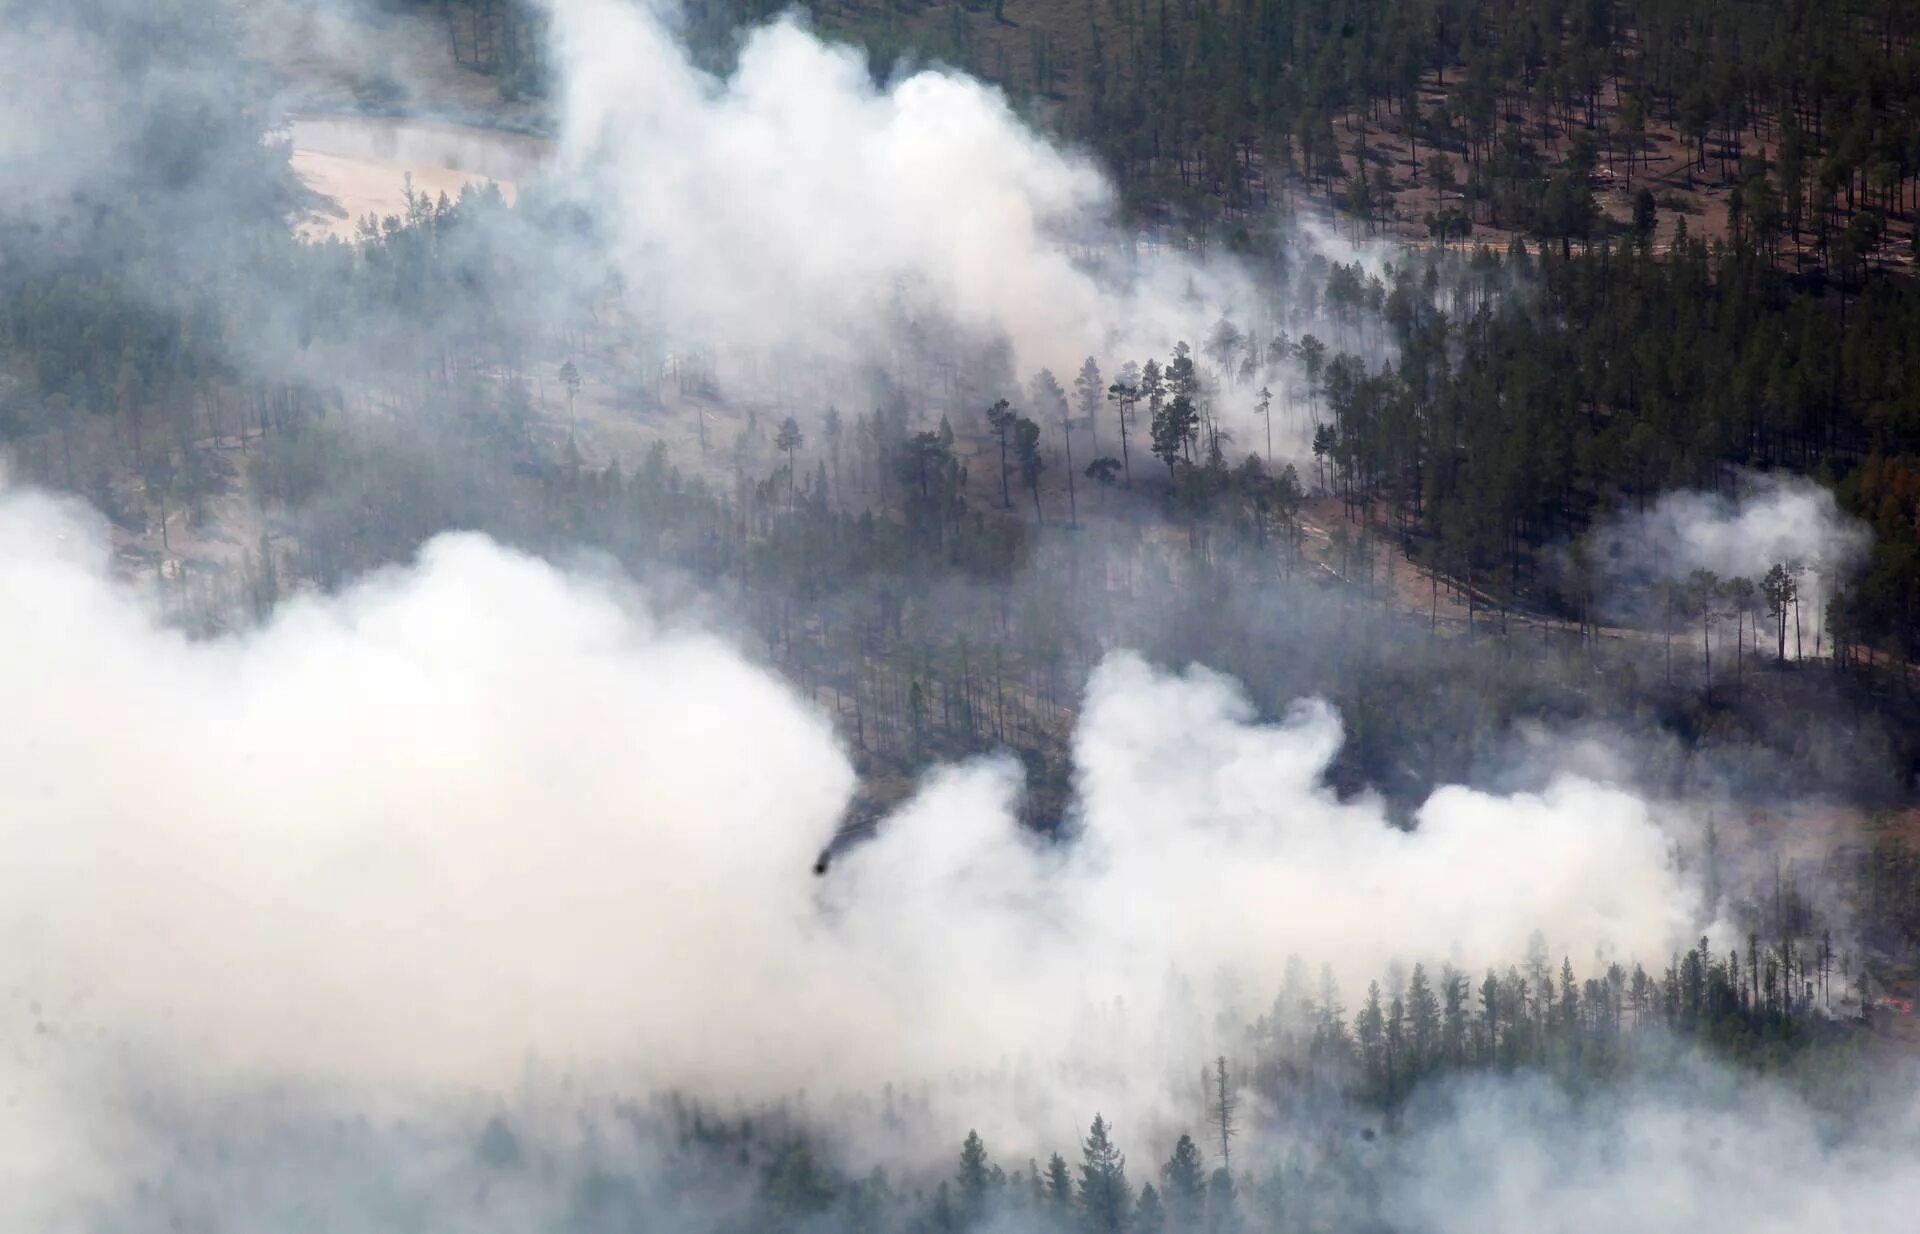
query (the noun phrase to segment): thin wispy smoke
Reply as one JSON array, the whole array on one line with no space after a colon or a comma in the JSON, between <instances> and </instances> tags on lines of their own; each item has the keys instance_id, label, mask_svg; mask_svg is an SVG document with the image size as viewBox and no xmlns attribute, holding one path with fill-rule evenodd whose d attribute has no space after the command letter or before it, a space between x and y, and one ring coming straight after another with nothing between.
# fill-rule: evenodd
<instances>
[{"instance_id":1,"label":"thin wispy smoke","mask_svg":"<svg viewBox=\"0 0 1920 1234\"><path fill-rule=\"evenodd\" d=\"M1401 1228L1503 1234L1546 1229L1572 1234L1630 1229L1684 1234L1715 1226L1782 1233L1843 1223L1882 1225L1902 1220L1920 1198L1920 1177L1907 1165L1908 1147L1920 1125L1911 1074L1894 1072L1882 1094L1843 1114L1820 1109L1771 1082L1684 1060L1668 1073L1626 1084L1621 1091L1581 1097L1542 1079L1466 1081L1432 1093L1409 1114L1406 1141L1396 1154L1384 1210Z\"/></svg>"},{"instance_id":2,"label":"thin wispy smoke","mask_svg":"<svg viewBox=\"0 0 1920 1234\"><path fill-rule=\"evenodd\" d=\"M241 120L245 104L265 90L262 68L234 55L230 5L184 0L132 5L121 0L81 0L59 5L35 0L11 6L0 40L0 77L14 87L5 115L0 117L0 198L11 221L44 229L51 248L71 255L88 241L96 212L137 200L155 225L177 232L180 264L189 264L219 245L221 228L235 215L259 215L291 200L259 173L273 156L259 143L257 130Z\"/></svg>"},{"instance_id":3,"label":"thin wispy smoke","mask_svg":"<svg viewBox=\"0 0 1920 1234\"><path fill-rule=\"evenodd\" d=\"M1735 495L1680 490L1663 494L1646 510L1624 512L1590 532L1589 550L1600 577L1617 585L1643 585L1651 581L1684 582L1697 571L1706 571L1723 580L1745 578L1758 585L1776 564L1796 572L1805 638L1824 628L1826 604L1837 588L1848 584L1868 553L1872 533L1858 520L1840 510L1832 492L1807 479L1754 473L1743 475Z\"/></svg>"},{"instance_id":4,"label":"thin wispy smoke","mask_svg":"<svg viewBox=\"0 0 1920 1234\"><path fill-rule=\"evenodd\" d=\"M1625 515L1598 533L1610 558L1620 558L1625 567L1647 570L1665 578L1682 578L1695 569L1708 569L1724 577L1759 577L1774 563L1798 562L1826 574L1842 573L1856 566L1868 547L1870 533L1862 524L1840 510L1831 491L1804 479L1753 474L1742 479L1741 491L1733 495L1687 491L1664 493L1643 513Z\"/></svg>"},{"instance_id":5,"label":"thin wispy smoke","mask_svg":"<svg viewBox=\"0 0 1920 1234\"><path fill-rule=\"evenodd\" d=\"M1264 1182L1241 1190L1243 1220L1329 1230L1538 1231L1586 1234L1630 1228L1684 1234L1720 1223L1775 1234L1846 1223L1897 1224L1920 1198L1906 1148L1920 1122L1904 1081L1844 1116L1816 1107L1779 1083L1682 1059L1608 1091L1577 1093L1539 1077L1486 1077L1437 1083L1414 1100L1393 1137L1369 1135L1378 1123L1356 1116L1331 1136L1259 1170ZM535 1088L509 1103L454 1099L412 1107L406 1120L355 1116L344 1102L319 1092L258 1094L202 1103L150 1100L156 1142L140 1158L155 1180L134 1201L100 1210L78 1207L33 1229L98 1228L102 1211L114 1228L144 1234L190 1220L343 1230L389 1228L399 1215L428 1234L478 1234L534 1228L614 1228L639 1222L702 1234L738 1229L751 1212L750 1174L714 1175L663 1151L663 1139L606 1103ZM488 1165L476 1152L491 1111L503 1111L536 1167ZM1010 1233L1054 1229L1045 1216L1013 1214L990 1224ZM1304 1156L1333 1162L1307 1181L1288 1169ZM1151 1172L1144 1153L1128 1162L1133 1171ZM1277 1196L1261 1192L1276 1172L1282 1183Z\"/></svg>"}]
</instances>

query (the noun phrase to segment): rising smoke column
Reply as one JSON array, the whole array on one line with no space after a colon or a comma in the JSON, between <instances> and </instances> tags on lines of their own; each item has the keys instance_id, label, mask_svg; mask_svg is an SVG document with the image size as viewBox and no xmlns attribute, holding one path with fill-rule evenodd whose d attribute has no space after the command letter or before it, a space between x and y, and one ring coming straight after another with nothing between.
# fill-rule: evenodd
<instances>
[{"instance_id":1,"label":"rising smoke column","mask_svg":"<svg viewBox=\"0 0 1920 1234\"><path fill-rule=\"evenodd\" d=\"M1134 241L1113 229L1114 192L1091 158L1058 146L1020 123L999 91L963 74L927 68L877 90L860 51L823 42L790 17L749 32L731 75L720 79L694 67L660 6L623 0L549 0L563 124L558 176L580 185L581 199L607 222L627 284L661 299L668 320L696 337L810 356L884 355L910 317L950 320L965 330L1008 337L1024 368L1071 372L1085 356L1161 355L1180 337L1198 344L1222 313L1252 309L1256 300L1245 274L1231 263L1169 257L1124 280L1098 275L1075 261L1068 243L1106 247L1118 267L1130 266Z\"/></svg>"}]
</instances>

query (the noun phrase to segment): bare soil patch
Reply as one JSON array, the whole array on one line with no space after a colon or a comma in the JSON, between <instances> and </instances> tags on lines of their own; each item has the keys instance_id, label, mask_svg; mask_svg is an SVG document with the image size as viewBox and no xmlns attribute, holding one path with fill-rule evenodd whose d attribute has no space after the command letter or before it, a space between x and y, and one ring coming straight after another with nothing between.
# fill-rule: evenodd
<instances>
[{"instance_id":1,"label":"bare soil patch","mask_svg":"<svg viewBox=\"0 0 1920 1234\"><path fill-rule=\"evenodd\" d=\"M364 116L300 116L290 121L291 164L304 183L325 202L295 225L303 238L353 240L360 220L370 214L377 219L406 213L406 188L433 200L442 194L455 199L467 184L495 182L509 202L516 201L520 184L539 175L551 155L551 143L537 137L453 124Z\"/></svg>"}]
</instances>

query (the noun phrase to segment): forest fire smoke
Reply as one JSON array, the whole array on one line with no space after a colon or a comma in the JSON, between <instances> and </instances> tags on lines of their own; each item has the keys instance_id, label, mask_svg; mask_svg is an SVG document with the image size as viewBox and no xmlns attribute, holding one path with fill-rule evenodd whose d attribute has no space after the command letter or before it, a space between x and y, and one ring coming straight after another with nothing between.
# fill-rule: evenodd
<instances>
[{"instance_id":1,"label":"forest fire smoke","mask_svg":"<svg viewBox=\"0 0 1920 1234\"><path fill-rule=\"evenodd\" d=\"M757 1228L728 1206L764 1182L765 1140L731 1155L725 1180L655 1185L660 1108L742 1111L917 1184L950 1172L958 1134L977 1129L1005 1162L1075 1144L1097 1110L1148 1160L1217 1110L1216 1213L1230 1212L1240 1168L1311 1157L1371 1229L1693 1229L1715 1214L1752 1229L1803 1228L1850 1204L1889 1220L1920 1199L1906 1161L1783 1082L1727 1073L1690 1050L1736 1020L1746 1044L1853 1032L1828 995L1835 911L1790 924L1776 863L1772 938L1760 941L1712 811L1677 777L1653 791L1619 749L1667 742L1666 729L1556 728L1494 770L1512 735L1458 725L1475 761L1422 761L1418 738L1519 680L1503 595L1499 635L1481 630L1471 550L1463 637L1445 634L1436 571L1424 625L1376 595L1365 492L1323 538L1366 554L1365 588L1303 552L1306 495L1290 476L1284 525L1241 434L1137 423L1119 494L1108 458L1097 518L1043 513L1038 423L1023 421L1033 521L1012 500L1005 443L943 417L1019 391L1073 453L1067 378L1085 420L1139 396L1121 366L1185 342L1179 379L1222 420L1248 416L1302 357L1279 455L1312 430L1338 469L1355 407L1414 407L1373 359L1434 325L1433 359L1453 356L1437 292L1365 253L1295 303L1253 263L1178 250L1142 262L1097 164L1028 127L997 88L939 69L876 86L864 58L785 18L748 34L725 76L699 68L662 5L544 0L561 131L555 174L519 199L420 215L358 249L288 240L297 194L238 86L192 22L154 7L174 67L141 77L142 5L88 0L136 52L45 16L0 37L0 65L71 78L0 136L0 187L20 190L19 235L63 298L36 339L92 341L97 299L129 335L54 397L0 371L41 482L96 494L117 520L32 488L0 488L0 1142L0 1234L178 1228L181 1192L219 1227L631 1230L643 1221L572 1222L568 1186L623 1151L633 1206L688 1234ZM1699 582L1707 638L1720 582L1804 564L1810 633L1864 541L1825 490L1764 481L1739 498L1668 495L1596 536L1600 583ZM865 457L793 422L756 446L762 410L827 411L749 394L727 485L676 468L664 438L698 391L662 398L636 335L656 328L770 363L864 375L896 397L868 420ZM897 591L925 609L992 591L998 615L953 623L967 720L925 745L917 722L843 732L811 692L924 655ZM785 680L661 582L698 559L702 581L812 638L892 605L894 637ZM185 634L110 564L113 539L145 553L160 578L217 574L253 607ZM161 236L123 286L60 265L114 219L107 201ZM1204 1223L1071 1224L1068 1181L1050 1218L861 1227L1005 1234L1190 1234ZM1044 662L1047 702L990 733L974 726L967 677L990 658L995 687ZM1395 657L1345 709L1376 759L1352 775L1333 667L1311 657L1338 643ZM1540 622L1539 659L1564 700L1597 695L1593 638ZM818 585L837 601L789 617L766 557L813 585L816 544L863 559ZM405 517L327 520L314 514L412 474L433 476ZM1894 1144L1920 1127L1909 1074L1870 1105ZM1439 1024L1441 988L1453 1039L1396 1056L1383 1022ZM1178 596L1103 628L1121 590L1081 584L1117 562L1132 595ZM370 467L393 425L419 431L420 473ZM140 319L158 287L198 269L205 301ZM900 464L900 437L951 467L943 500ZM1197 663L1237 640L1269 653L1236 680ZM445 279L387 301L362 276L430 268ZM1238 503L1210 523L1182 486L1206 472ZM636 578L584 561L586 510ZM325 20L324 59L356 63L359 23ZM616 404L645 461L595 441ZM1068 735L1052 686L1060 662L1081 689ZM869 791L890 804L857 841L842 830ZM1343 335L1302 348L1286 332L1338 317ZM500 538L444 530L485 505ZM226 537L221 560L182 551L180 536ZM908 697L912 668L853 698ZM1075 660L1041 641L1082 622ZM216 501L245 508L244 534L220 525ZM431 392L390 398L388 372Z\"/></svg>"},{"instance_id":2,"label":"forest fire smoke","mask_svg":"<svg viewBox=\"0 0 1920 1234\"><path fill-rule=\"evenodd\" d=\"M294 601L259 632L198 644L160 627L104 572L92 530L40 497L13 495L0 510L0 584L10 632L0 670L7 725L0 858L13 949L8 984L48 1007L47 1032L154 1050L187 1071L503 1084L529 1054L637 1082L747 1097L870 1085L876 1075L925 1080L1009 1059L1049 1089L1041 1125L996 1127L1009 1138L1071 1127L1096 1100L1145 1122L1169 1096L1147 1079L1212 1047L1205 1006L1168 1003L1168 977L1233 971L1266 989L1290 952L1328 961L1350 982L1396 958L1486 964L1517 954L1535 928L1584 956L1660 956L1691 927L1691 896L1669 867L1654 810L1618 788L1564 779L1540 796L1493 797L1454 787L1434 794L1413 833L1396 830L1370 798L1341 803L1319 780L1341 739L1337 717L1310 701L1279 726L1258 725L1233 684L1198 669L1171 676L1122 654L1096 672L1077 739L1077 840L1043 846L1016 823L1017 765L994 758L933 773L915 799L815 885L809 869L847 802L853 772L824 720L776 680L715 640L649 617L631 598L466 536L435 541L415 568L373 576L337 599ZM1080 1018L1119 999L1129 1018L1092 1052L1071 1030Z\"/></svg>"},{"instance_id":3,"label":"forest fire smoke","mask_svg":"<svg viewBox=\"0 0 1920 1234\"><path fill-rule=\"evenodd\" d=\"M1865 556L1871 538L1866 526L1840 511L1831 492L1804 480L1755 474L1740 477L1739 491L1732 495L1686 491L1665 492L1646 510L1622 514L1590 532L1590 553L1601 577L1614 585L1643 585L1651 582L1749 584L1744 601L1731 596L1716 603L1723 617L1753 617L1755 643L1797 658L1825 633L1827 604L1837 589L1847 585ZM1758 622L1768 618L1770 608L1775 637L1760 638ZM1767 587L1780 588L1782 579L1789 588L1768 599Z\"/></svg>"},{"instance_id":4,"label":"forest fire smoke","mask_svg":"<svg viewBox=\"0 0 1920 1234\"><path fill-rule=\"evenodd\" d=\"M1113 189L1091 159L1056 146L1021 123L999 91L962 74L926 69L877 90L859 52L822 42L789 17L748 33L731 76L720 80L695 67L656 6L609 0L548 0L562 81L559 173L610 226L625 283L685 331L815 362L824 356L860 360L889 354L907 330L951 322L964 339L1008 338L1022 365L1071 372L1087 354L1155 356L1183 337L1198 345L1222 314L1256 310L1251 281L1234 262L1173 256L1140 265L1129 257L1135 242L1112 227ZM1074 260L1068 245L1086 241L1106 249L1122 268L1103 275Z\"/></svg>"}]
</instances>

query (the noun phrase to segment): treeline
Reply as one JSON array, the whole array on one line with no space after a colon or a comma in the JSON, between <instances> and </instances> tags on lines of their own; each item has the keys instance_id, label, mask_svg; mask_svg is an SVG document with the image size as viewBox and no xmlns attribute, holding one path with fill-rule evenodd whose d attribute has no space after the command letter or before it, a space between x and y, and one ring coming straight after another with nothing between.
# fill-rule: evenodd
<instances>
[{"instance_id":1,"label":"treeline","mask_svg":"<svg viewBox=\"0 0 1920 1234\"><path fill-rule=\"evenodd\" d=\"M1587 533L1598 522L1679 488L1719 494L1738 488L1741 469L1802 472L1833 486L1841 505L1875 533L1862 576L1812 579L1807 563L1767 562L1745 578L1721 579L1704 572L1658 582L1637 604L1632 623L1661 632L1669 679L1675 637L1701 645L1711 691L1713 644L1732 637L1722 674L1739 676L1748 646L1779 663L1805 656L1817 628L1833 661L1869 673L1882 650L1905 666L1920 647L1914 604L1920 585L1914 474L1920 474L1920 388L1902 357L1920 325L1920 291L1904 280L1872 278L1827 297L1807 297L1746 240L1713 246L1683 237L1671 254L1657 258L1644 242L1594 246L1570 255L1480 249L1469 258L1409 254L1377 277L1358 266L1332 266L1322 286L1296 278L1289 289L1297 316L1326 321L1333 343L1280 328L1269 338L1221 320L1197 352L1180 342L1166 359L1123 364L1098 407L1099 365L1089 357L1070 401L1049 372L1037 376L1031 402L1053 423L1070 465L1077 435L1088 479L1164 493L1167 511L1191 528L1238 527L1297 561L1299 502L1310 489L1338 492L1353 523L1394 538L1405 552L1456 584L1468 604L1506 613L1522 603L1586 625L1598 620L1596 595L1619 588ZM1280 453L1311 449L1313 472L1268 468L1278 420ZM1804 614L1801 598L1814 581L1828 611ZM1030 449L1018 474L1037 482Z\"/></svg>"},{"instance_id":2,"label":"treeline","mask_svg":"<svg viewBox=\"0 0 1920 1234\"><path fill-rule=\"evenodd\" d=\"M1905 664L1919 647L1912 604L1920 579L1910 478L1920 460L1920 389L1902 358L1920 321L1920 293L1906 281L1875 279L1833 301L1794 294L1790 281L1748 246L1684 241L1668 258L1655 259L1641 245L1599 246L1572 255L1508 256L1509 271L1532 290L1464 317L1449 316L1409 287L1410 271L1388 295L1399 359L1384 369L1341 355L1328 363L1325 398L1330 423L1315 447L1333 466L1340 490L1354 506L1387 520L1426 561L1499 601L1526 592L1566 613L1585 615L1595 563L1545 552L1579 537L1597 517L1679 487L1721 492L1736 480L1732 468L1789 469L1821 478L1876 534L1866 574L1836 603L1831 628L1843 643L1887 647ZM1764 598L1787 585L1756 576L1750 590ZM1783 610L1776 596L1765 607L1778 624Z\"/></svg>"},{"instance_id":3,"label":"treeline","mask_svg":"<svg viewBox=\"0 0 1920 1234\"><path fill-rule=\"evenodd\" d=\"M1333 1176L1269 1173L1247 1191L1226 1166L1212 1166L1192 1136L1182 1135L1168 1159L1156 1168L1130 1170L1107 1119L1097 1114L1070 1161L1059 1153L1007 1167L994 1162L983 1138L971 1131L962 1142L952 1176L927 1186L897 1185L878 1168L862 1178L841 1171L800 1132L760 1147L753 1195L755 1228L787 1230L825 1222L873 1233L900 1231L951 1234L997 1226L1051 1234L1160 1234L1172 1230L1226 1234L1252 1222L1274 1229L1311 1228L1299 1222L1312 1211L1305 1195L1294 1196L1295 1188L1318 1187L1325 1208L1346 1207L1351 1179L1332 1191ZM682 1152L699 1160L718 1146L756 1139L751 1122L715 1124L696 1114L681 1131Z\"/></svg>"},{"instance_id":4,"label":"treeline","mask_svg":"<svg viewBox=\"0 0 1920 1234\"><path fill-rule=\"evenodd\" d=\"M1281 1107L1301 1101L1300 1085L1317 1086L1388 1109L1406 1098L1418 1083L1441 1075L1483 1069L1536 1069L1579 1082L1612 1075L1631 1063L1636 1033L1697 1040L1718 1053L1774 1069L1801 1048L1838 1039L1836 1020L1865 1015L1875 986L1865 967L1837 955L1825 929L1809 944L1788 931L1770 948L1756 934L1720 955L1705 940L1651 974L1641 964L1612 962L1582 978L1567 957L1555 967L1537 936L1525 963L1475 977L1448 966L1432 977L1420 963L1371 982L1350 1020L1330 973L1323 972L1317 989L1307 982L1304 967L1294 964L1272 1007L1247 1033L1248 1084Z\"/></svg>"},{"instance_id":5,"label":"treeline","mask_svg":"<svg viewBox=\"0 0 1920 1234\"><path fill-rule=\"evenodd\" d=\"M498 77L502 98L510 102L525 97L544 97L552 85L546 45L546 14L536 0L381 0L386 6L401 11L411 10L430 12L442 27L450 56L456 65Z\"/></svg>"},{"instance_id":6,"label":"treeline","mask_svg":"<svg viewBox=\"0 0 1920 1234\"><path fill-rule=\"evenodd\" d=\"M1691 1045L1740 1067L1764 1070L1817 1090L1853 1082L1839 1070L1802 1065L1851 1058L1860 997L1839 981L1834 953L1824 936L1803 953L1789 936L1771 949L1754 940L1720 957L1703 942L1655 975L1615 963L1582 980L1567 959L1554 966L1537 937L1525 962L1475 982L1449 968L1433 981L1420 964L1373 982L1350 1021L1330 972L1310 984L1303 964L1293 961L1269 1011L1246 1029L1239 1063L1222 1054L1201 1067L1186 1126L1152 1129L1173 1143L1164 1161L1143 1160L1124 1151L1122 1131L1098 1113L1070 1150L999 1162L977 1130L958 1135L950 1170L891 1176L850 1163L842 1144L853 1126L874 1122L890 1137L920 1144L939 1135L941 1097L920 1086L840 1099L817 1122L788 1102L732 1116L675 1095L630 1108L630 1122L661 1147L676 1196L748 1193L748 1212L729 1207L742 1229L844 1228L878 1234L953 1234L998 1227L1052 1234L1226 1234L1247 1229L1394 1228L1381 1202L1405 1113L1421 1087L1484 1073L1550 1075L1575 1094L1604 1094L1640 1075L1666 1079L1676 1045ZM572 1219L585 1229L615 1228L645 1212L652 1183L605 1160L574 1189ZM495 1118L476 1146L478 1163L504 1176L527 1168L524 1152L505 1118Z\"/></svg>"},{"instance_id":7,"label":"treeline","mask_svg":"<svg viewBox=\"0 0 1920 1234\"><path fill-rule=\"evenodd\" d=\"M1443 233L1473 221L1560 238L1583 238L1602 226L1590 179L1602 162L1631 180L1663 133L1686 143L1688 169L1742 189L1733 211L1770 233L1815 231L1823 245L1858 212L1873 211L1866 232L1907 210L1920 164L1920 91L1914 38L1920 17L1896 0L1836 6L1789 0L1728 6L1705 0L1560 0L1542 5L1460 0L1089 0L1082 4L929 3L894 0L818 0L805 6L825 27L866 44L881 76L903 55L955 63L1035 100L1103 155L1133 203L1174 206L1189 224L1242 223L1299 185L1331 193L1357 215L1371 220L1432 169L1428 190L1416 199ZM772 14L760 0L696 5L709 38ZM1408 156L1395 168L1355 128L1359 119L1407 144Z\"/></svg>"}]
</instances>

